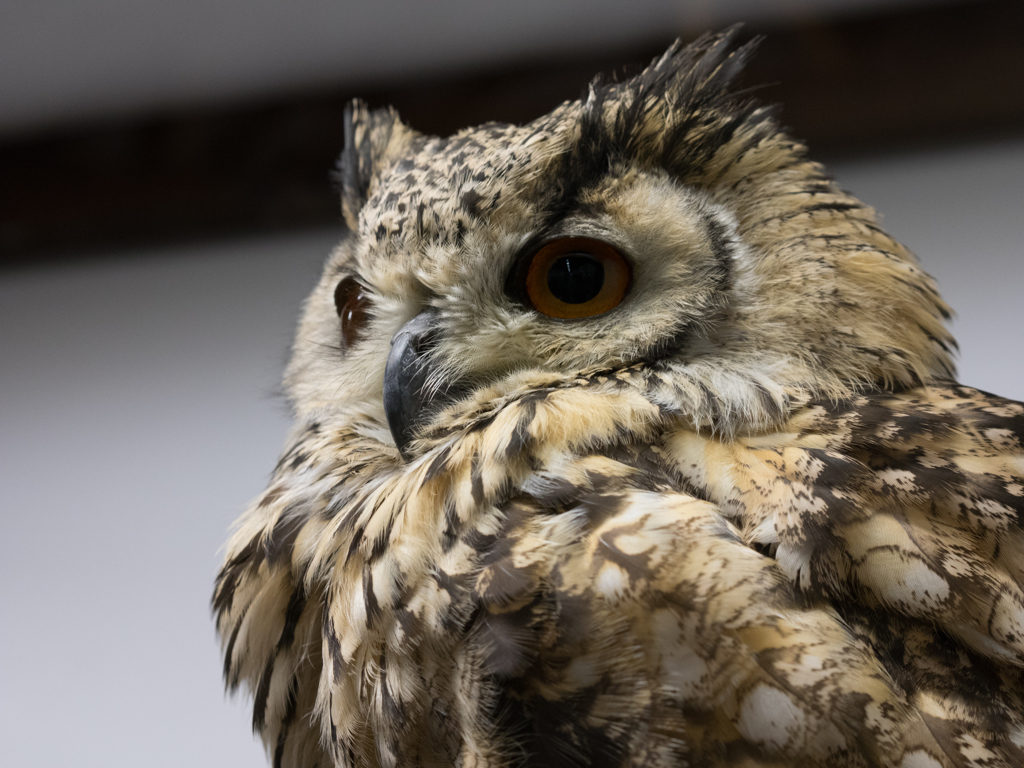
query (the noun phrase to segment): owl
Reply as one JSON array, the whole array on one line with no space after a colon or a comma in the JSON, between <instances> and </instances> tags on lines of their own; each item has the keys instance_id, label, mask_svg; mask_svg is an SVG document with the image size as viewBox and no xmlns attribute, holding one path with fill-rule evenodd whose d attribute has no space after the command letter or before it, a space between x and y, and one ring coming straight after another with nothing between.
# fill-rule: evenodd
<instances>
[{"instance_id":1,"label":"owl","mask_svg":"<svg viewBox=\"0 0 1024 768\"><path fill-rule=\"evenodd\" d=\"M213 597L227 686L252 692L254 722L275 767L428 768L767 766L946 768L1024 766L1024 405L956 384L946 306L913 255L879 227L873 210L842 190L777 123L774 111L729 88L751 50L730 31L673 47L632 80L594 81L580 98L523 127L491 123L443 139L417 133L392 110L348 107L339 176L345 232L306 305L285 380L296 422L266 490L240 518L230 538Z\"/></svg>"}]
</instances>

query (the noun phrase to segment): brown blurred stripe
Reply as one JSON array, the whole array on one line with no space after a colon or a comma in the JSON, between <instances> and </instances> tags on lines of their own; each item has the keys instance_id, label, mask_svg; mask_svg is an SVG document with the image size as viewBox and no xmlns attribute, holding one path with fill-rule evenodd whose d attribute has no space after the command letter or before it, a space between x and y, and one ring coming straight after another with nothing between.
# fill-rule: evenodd
<instances>
[{"instance_id":1,"label":"brown blurred stripe","mask_svg":"<svg viewBox=\"0 0 1024 768\"><path fill-rule=\"evenodd\" d=\"M352 85L251 104L137 118L0 141L0 263L9 266L112 248L337 223L339 206L327 176L341 148L343 104L357 94L374 105L394 104L409 124L428 133L445 134L483 121L525 122L576 96L595 73L635 69L662 51L672 38L670 34L647 45L372 88ZM795 135L807 139L817 155L833 156L1024 133L1024 3L1019 0L975 0L744 31L746 37L760 31L768 35L745 78L763 101L784 103L783 119Z\"/></svg>"}]
</instances>

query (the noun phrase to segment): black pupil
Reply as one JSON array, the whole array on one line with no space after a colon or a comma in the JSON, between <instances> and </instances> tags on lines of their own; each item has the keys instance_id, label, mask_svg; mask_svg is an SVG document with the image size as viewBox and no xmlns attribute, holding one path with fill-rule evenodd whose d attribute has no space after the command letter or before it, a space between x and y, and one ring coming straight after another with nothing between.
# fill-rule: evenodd
<instances>
[{"instance_id":1,"label":"black pupil","mask_svg":"<svg viewBox=\"0 0 1024 768\"><path fill-rule=\"evenodd\" d=\"M604 266L600 261L587 254L573 253L562 256L552 263L547 276L548 289L555 298L567 304L582 304L592 300L600 293L604 283Z\"/></svg>"}]
</instances>

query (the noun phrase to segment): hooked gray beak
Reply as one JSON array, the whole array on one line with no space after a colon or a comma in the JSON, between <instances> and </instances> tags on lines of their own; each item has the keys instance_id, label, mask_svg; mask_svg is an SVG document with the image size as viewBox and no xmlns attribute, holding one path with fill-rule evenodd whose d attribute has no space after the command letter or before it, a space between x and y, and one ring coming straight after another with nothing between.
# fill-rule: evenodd
<instances>
[{"instance_id":1,"label":"hooked gray beak","mask_svg":"<svg viewBox=\"0 0 1024 768\"><path fill-rule=\"evenodd\" d=\"M439 391L426 388L431 372L428 352L436 341L438 316L435 310L426 310L405 324L393 337L384 375L383 397L386 416L391 433L402 456L407 461L410 457L408 447L423 419L437 406L451 399L448 389L442 387Z\"/></svg>"}]
</instances>

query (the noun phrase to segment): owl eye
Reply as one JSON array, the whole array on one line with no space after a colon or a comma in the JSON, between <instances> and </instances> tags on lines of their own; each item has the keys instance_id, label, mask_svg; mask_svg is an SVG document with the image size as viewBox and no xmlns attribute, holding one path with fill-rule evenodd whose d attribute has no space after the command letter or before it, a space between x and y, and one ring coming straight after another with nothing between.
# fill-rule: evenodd
<instances>
[{"instance_id":1,"label":"owl eye","mask_svg":"<svg viewBox=\"0 0 1024 768\"><path fill-rule=\"evenodd\" d=\"M577 319L590 317L605 313L619 305L631 288L631 268L625 257L609 244L591 238L567 237L546 243L530 259L526 275L525 293L533 307L544 315L560 319Z\"/></svg>"},{"instance_id":2,"label":"owl eye","mask_svg":"<svg viewBox=\"0 0 1024 768\"><path fill-rule=\"evenodd\" d=\"M362 285L352 277L346 277L337 286L334 292L334 301L340 320L342 345L346 350L356 343L362 336L368 317L368 311L370 304L370 297Z\"/></svg>"}]
</instances>

